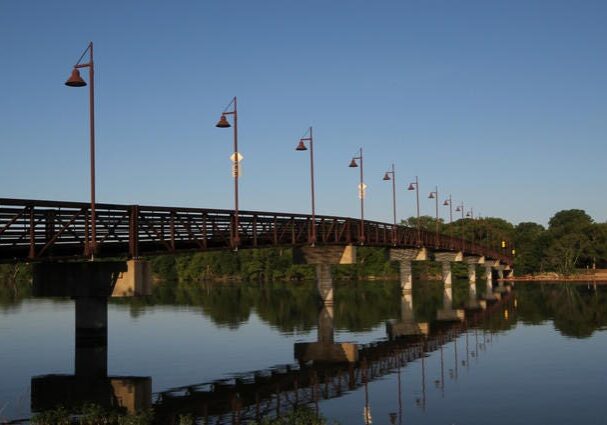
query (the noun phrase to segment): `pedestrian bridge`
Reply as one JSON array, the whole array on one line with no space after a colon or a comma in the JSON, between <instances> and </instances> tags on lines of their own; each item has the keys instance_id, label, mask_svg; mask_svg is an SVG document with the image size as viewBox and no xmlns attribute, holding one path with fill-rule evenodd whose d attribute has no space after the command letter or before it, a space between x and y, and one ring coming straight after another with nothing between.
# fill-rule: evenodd
<instances>
[{"instance_id":1,"label":"pedestrian bridge","mask_svg":"<svg viewBox=\"0 0 607 425\"><path fill-rule=\"evenodd\" d=\"M239 211L237 221L233 210L109 204L96 204L94 224L89 203L0 198L0 262L54 260L89 257L92 252L97 257L126 257L130 258L184 252L272 247L322 246L333 245L341 246L354 245L393 248L422 248L443 252L461 252L465 256L483 257L507 265L512 265L512 258L495 249L448 235L387 223L345 217L254 211Z\"/></svg>"}]
</instances>

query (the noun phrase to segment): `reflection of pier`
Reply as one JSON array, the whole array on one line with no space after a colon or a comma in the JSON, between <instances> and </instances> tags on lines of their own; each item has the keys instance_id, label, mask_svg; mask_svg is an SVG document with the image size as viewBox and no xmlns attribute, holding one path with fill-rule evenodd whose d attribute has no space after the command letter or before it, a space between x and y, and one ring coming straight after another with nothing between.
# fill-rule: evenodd
<instances>
[{"instance_id":1,"label":"reflection of pier","mask_svg":"<svg viewBox=\"0 0 607 425\"><path fill-rule=\"evenodd\" d=\"M151 408L151 377L141 377L107 376L108 297L136 296L143 293L148 293L151 285L150 275L145 263L137 260L126 262L105 262L37 264L34 269L34 295L39 296L71 296L75 303L75 366L73 375L48 375L31 377L31 410L36 413L61 406L71 411L79 411L84 405L94 404L107 409L116 409L132 413Z\"/></svg>"},{"instance_id":2,"label":"reflection of pier","mask_svg":"<svg viewBox=\"0 0 607 425\"><path fill-rule=\"evenodd\" d=\"M334 330L333 309L333 305L324 304L319 314L318 325L317 342L312 342L296 343L294 348L295 354L295 358L301 363L306 363L311 361L317 363L333 363L356 362L358 359L358 344L344 342L340 343L334 341Z\"/></svg>"},{"instance_id":3,"label":"reflection of pier","mask_svg":"<svg viewBox=\"0 0 607 425\"><path fill-rule=\"evenodd\" d=\"M442 349L442 345L451 342L470 327L478 324L495 312L501 312L502 303L495 303L486 310L478 310L464 321L438 323L431 327L427 339L420 336L407 336L395 339L357 346L358 361L335 363L312 361L292 365L280 366L267 370L241 374L230 379L181 387L159 393L154 406L156 417L161 423L170 423L181 414L192 414L210 423L223 424L227 423L238 424L268 416L278 416L298 406L315 405L317 409L319 400L334 398L361 387L367 382L392 373L410 361L426 357L426 353ZM324 328L319 334L319 341L326 337ZM510 298L505 297L503 303Z\"/></svg>"},{"instance_id":4,"label":"reflection of pier","mask_svg":"<svg viewBox=\"0 0 607 425\"><path fill-rule=\"evenodd\" d=\"M389 321L386 325L386 330L389 338L392 339L408 336L419 335L428 335L429 329L429 324L426 322L418 322L416 319L414 309L412 292L409 290L402 292L401 299L401 315L400 320L395 320Z\"/></svg>"}]
</instances>

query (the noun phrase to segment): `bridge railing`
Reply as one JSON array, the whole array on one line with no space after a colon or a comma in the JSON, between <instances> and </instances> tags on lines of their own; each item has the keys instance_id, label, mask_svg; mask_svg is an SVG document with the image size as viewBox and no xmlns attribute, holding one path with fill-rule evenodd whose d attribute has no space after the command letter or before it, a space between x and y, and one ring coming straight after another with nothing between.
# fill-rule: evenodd
<instances>
[{"instance_id":1,"label":"bridge railing","mask_svg":"<svg viewBox=\"0 0 607 425\"><path fill-rule=\"evenodd\" d=\"M96 204L96 239L93 247L91 240L92 229L90 205L86 203L11 199L0 198L0 260L35 260L51 258L82 257L93 251L99 256L136 256L151 254L233 248L234 210L106 204ZM373 221L364 221L364 240L361 239L361 220L352 218L318 215L313 222L311 215L252 211L240 211L237 230L240 248L307 245L315 232L317 244L364 244L369 246L424 247L441 250L462 251L467 254L488 256L509 263L511 259L486 247L446 235L438 235L434 232Z\"/></svg>"}]
</instances>

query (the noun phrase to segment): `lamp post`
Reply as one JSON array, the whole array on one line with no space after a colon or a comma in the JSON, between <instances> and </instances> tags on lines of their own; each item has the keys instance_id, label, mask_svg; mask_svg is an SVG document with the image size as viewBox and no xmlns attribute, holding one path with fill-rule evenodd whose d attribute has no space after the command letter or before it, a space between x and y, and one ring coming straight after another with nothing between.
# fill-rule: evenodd
<instances>
[{"instance_id":1,"label":"lamp post","mask_svg":"<svg viewBox=\"0 0 607 425\"><path fill-rule=\"evenodd\" d=\"M416 176L415 181L410 183L408 189L410 191L416 190L416 203L417 223L417 241L418 245L420 244L421 240L421 229L420 216L419 193L419 185L418 176Z\"/></svg>"},{"instance_id":2,"label":"lamp post","mask_svg":"<svg viewBox=\"0 0 607 425\"><path fill-rule=\"evenodd\" d=\"M89 88L89 104L90 126L90 195L91 199L90 203L91 215L91 229L85 250L87 255L89 255L93 261L96 250L96 221L95 168L95 124L94 101L94 66L93 43L90 41L87 47L82 54L74 66L72 72L65 85L69 87L83 87L87 85L86 81L81 78L79 68L88 68L90 81ZM81 63L88 51L89 57L88 63ZM84 232L88 233L88 227L87 225Z\"/></svg>"},{"instance_id":3,"label":"lamp post","mask_svg":"<svg viewBox=\"0 0 607 425\"><path fill-rule=\"evenodd\" d=\"M311 208L312 222L309 237L310 246L314 246L316 241L316 231L315 208L315 195L314 172L314 161L313 138L313 130L311 126L310 126L306 134L300 139L298 144L296 148L297 151L304 151L308 150L305 142L308 142L310 147L310 171L311 193Z\"/></svg>"},{"instance_id":4,"label":"lamp post","mask_svg":"<svg viewBox=\"0 0 607 425\"><path fill-rule=\"evenodd\" d=\"M464 205L463 200L460 205L457 206L455 211L457 212L461 212L461 218L463 221L465 212L464 207Z\"/></svg>"},{"instance_id":5,"label":"lamp post","mask_svg":"<svg viewBox=\"0 0 607 425\"><path fill-rule=\"evenodd\" d=\"M444 201L443 206L449 206L449 211L450 225L453 221L453 213L452 202L452 198L451 194L449 194L449 198Z\"/></svg>"},{"instance_id":6,"label":"lamp post","mask_svg":"<svg viewBox=\"0 0 607 425\"><path fill-rule=\"evenodd\" d=\"M360 180L359 187L360 209L360 215L361 213L360 224L359 239L361 246L365 241L364 218L364 207L365 187L363 179L363 151L362 146L359 150L359 155L353 157L348 167L354 168L358 167L356 160L360 160Z\"/></svg>"},{"instance_id":7,"label":"lamp post","mask_svg":"<svg viewBox=\"0 0 607 425\"><path fill-rule=\"evenodd\" d=\"M227 115L232 115L234 124L233 129L233 154L232 158L233 164L234 190L234 216L231 228L231 242L233 250L238 250L240 240L239 235L239 195L238 186L240 170L239 167L239 163L242 158L238 151L238 122L237 97L234 97L230 103L226 107L222 113L220 119L216 125L219 128L228 128L233 127L227 119Z\"/></svg>"},{"instance_id":8,"label":"lamp post","mask_svg":"<svg viewBox=\"0 0 607 425\"><path fill-rule=\"evenodd\" d=\"M434 199L435 201L435 222L436 242L436 246L438 246L439 242L439 207L438 209L439 199L438 186L435 186L435 191L430 192L428 198L430 199Z\"/></svg>"},{"instance_id":9,"label":"lamp post","mask_svg":"<svg viewBox=\"0 0 607 425\"><path fill-rule=\"evenodd\" d=\"M465 237L464 232L464 223L463 221L465 213L464 202L462 201L460 205L457 206L455 211L461 213L461 220L462 220L460 224L461 226L461 234L462 242L461 240L462 246L462 252L464 249L464 241Z\"/></svg>"},{"instance_id":10,"label":"lamp post","mask_svg":"<svg viewBox=\"0 0 607 425\"><path fill-rule=\"evenodd\" d=\"M472 206L469 211L466 214L466 218L470 218L472 221L471 225L472 229L472 239L471 241L473 245L475 242L475 233L474 218L474 214Z\"/></svg>"},{"instance_id":11,"label":"lamp post","mask_svg":"<svg viewBox=\"0 0 607 425\"><path fill-rule=\"evenodd\" d=\"M396 202L396 187L395 183L396 179L395 174L395 167L392 163L391 170L386 172L383 178L384 181L392 180L392 193L393 215L393 220L392 241L393 245L396 245L397 233L397 225Z\"/></svg>"}]
</instances>

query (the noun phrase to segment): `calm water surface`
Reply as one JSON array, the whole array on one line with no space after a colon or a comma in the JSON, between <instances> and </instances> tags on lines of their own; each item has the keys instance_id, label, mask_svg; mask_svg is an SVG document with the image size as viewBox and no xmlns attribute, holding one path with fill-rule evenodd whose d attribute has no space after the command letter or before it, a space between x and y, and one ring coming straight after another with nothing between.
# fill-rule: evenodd
<instances>
[{"instance_id":1,"label":"calm water surface","mask_svg":"<svg viewBox=\"0 0 607 425\"><path fill-rule=\"evenodd\" d=\"M52 407L58 399L76 403L89 396L109 393L129 410L152 403L161 421L168 424L180 413L190 413L210 423L245 423L259 415L279 416L296 404L304 404L343 424L607 424L607 288L556 284L518 286L511 291L494 288L501 300L482 301L484 283L472 295L467 282L455 282L452 299L445 298L441 282L415 282L413 296L402 297L397 282L337 283L334 308L319 310L313 283L261 285L159 284L150 298L110 301L107 355L94 347L78 349L89 366L75 366L74 303L68 299L7 298L0 301L0 422L28 419L34 412ZM107 378L87 379L86 371L107 359ZM90 383L85 391L82 382Z\"/></svg>"}]
</instances>

